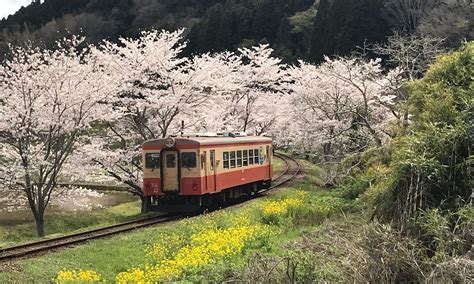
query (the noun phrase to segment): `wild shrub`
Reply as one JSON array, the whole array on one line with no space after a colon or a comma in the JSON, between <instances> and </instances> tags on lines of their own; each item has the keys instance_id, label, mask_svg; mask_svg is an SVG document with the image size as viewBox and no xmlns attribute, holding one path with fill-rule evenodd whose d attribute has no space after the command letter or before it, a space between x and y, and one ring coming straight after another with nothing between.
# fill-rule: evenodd
<instances>
[{"instance_id":1,"label":"wild shrub","mask_svg":"<svg viewBox=\"0 0 474 284\"><path fill-rule=\"evenodd\" d=\"M423 248L412 238L400 236L397 231L389 226L378 223L366 223L360 219L350 219L343 222L327 221L316 232L304 234L301 238L286 245L286 253L279 256L265 256L257 253L250 259L239 280L254 282L260 282L264 281L282 283L335 282L379 283L402 282L422 282L429 270L424 260Z\"/></svg>"},{"instance_id":2,"label":"wild shrub","mask_svg":"<svg viewBox=\"0 0 474 284\"><path fill-rule=\"evenodd\" d=\"M435 208L420 212L417 221L420 231L421 239L429 249L429 254L434 262L439 263L446 261L452 257L463 254L471 248L474 216L474 209L469 205L454 211L448 211L443 214L438 208Z\"/></svg>"},{"instance_id":3,"label":"wild shrub","mask_svg":"<svg viewBox=\"0 0 474 284\"><path fill-rule=\"evenodd\" d=\"M472 175L469 169L472 157L472 146L474 142L474 85L471 80L474 76L474 42L466 44L461 50L441 57L430 67L424 78L414 81L408 85L409 92L410 124L407 129L400 129L399 134L385 149L378 152L390 155L378 155L367 153L372 159L363 158L362 154L357 166L351 168L353 180L342 187L344 196L351 198L361 196L373 211L373 216L385 221L393 222L400 230L407 231L419 216L418 212L438 207L443 211L454 210L467 202L472 190ZM450 218L448 226L452 226Z\"/></svg>"}]
</instances>

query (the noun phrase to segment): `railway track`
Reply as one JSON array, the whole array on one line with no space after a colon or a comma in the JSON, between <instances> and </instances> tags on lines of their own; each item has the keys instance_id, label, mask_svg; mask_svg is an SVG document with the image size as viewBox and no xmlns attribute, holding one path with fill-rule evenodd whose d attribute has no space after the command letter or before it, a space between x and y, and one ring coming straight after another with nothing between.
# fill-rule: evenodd
<instances>
[{"instance_id":1,"label":"railway track","mask_svg":"<svg viewBox=\"0 0 474 284\"><path fill-rule=\"evenodd\" d=\"M142 228L183 218L183 215L174 214L167 214L161 216L146 218L122 223L77 233L49 239L17 245L12 247L0 248L0 263L2 262L43 254L58 249L85 243L91 240L99 239ZM266 191L279 187L293 179L300 171L300 165L297 160L287 155L280 153L275 153L275 156L283 160L285 164L284 170L272 179L277 183L273 185Z\"/></svg>"},{"instance_id":2,"label":"railway track","mask_svg":"<svg viewBox=\"0 0 474 284\"><path fill-rule=\"evenodd\" d=\"M39 254L57 249L79 244L84 243L90 240L103 238L141 228L172 221L180 218L180 216L167 214L162 216L147 218L126 222L73 234L63 236L19 245L0 249L0 262Z\"/></svg>"},{"instance_id":3,"label":"railway track","mask_svg":"<svg viewBox=\"0 0 474 284\"><path fill-rule=\"evenodd\" d=\"M292 180L299 174L301 170L301 166L299 162L294 158L288 155L281 153L275 152L274 156L278 157L279 158L284 161L285 165L285 169L279 174L275 177L274 176L272 183L274 184L268 189L270 190L274 188L279 187L288 182Z\"/></svg>"}]
</instances>

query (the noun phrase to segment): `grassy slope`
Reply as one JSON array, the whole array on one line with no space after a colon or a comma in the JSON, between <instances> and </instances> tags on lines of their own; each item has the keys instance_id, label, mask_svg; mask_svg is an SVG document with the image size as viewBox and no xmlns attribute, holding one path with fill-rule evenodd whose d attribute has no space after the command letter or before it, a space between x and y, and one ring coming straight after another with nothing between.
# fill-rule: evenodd
<instances>
[{"instance_id":1,"label":"grassy slope","mask_svg":"<svg viewBox=\"0 0 474 284\"><path fill-rule=\"evenodd\" d=\"M54 214L46 216L46 231L49 237L51 237L80 230L84 230L89 228L103 226L133 219L139 217L140 213L140 204L138 200L137 202L126 203L105 209L100 209L89 212L72 213L64 214ZM36 233L33 221L24 224L12 225L0 225L0 247L14 244L20 242L28 241L36 239Z\"/></svg>"},{"instance_id":2,"label":"grassy slope","mask_svg":"<svg viewBox=\"0 0 474 284\"><path fill-rule=\"evenodd\" d=\"M224 224L229 216L228 210L195 218L175 224L163 225L104 240L94 241L86 245L52 254L34 259L21 261L16 264L18 271L12 272L0 273L0 282L9 281L23 281L36 280L42 282L51 281L59 270L64 268L71 269L90 269L100 272L105 279L112 280L116 274L133 267L139 267L146 262L145 247L156 242L158 234L173 231L180 233L200 226L211 219ZM255 253L262 253L266 255L283 256L286 252L285 246L290 240L294 240L307 232L318 228L327 216L333 215L325 209L326 204L319 201L328 197L332 198L330 193L322 191L315 191L315 177L319 171L312 166L309 170L309 177L297 185L280 191L269 198L277 200L293 196L295 192L303 190L308 192L306 206L292 213L292 218L287 217L276 220L274 227L279 231L266 244L253 247L238 257L232 259L231 263L226 263L225 267L216 268L212 277L216 280L226 278L230 275L236 276L239 272L248 270L245 266L247 260ZM257 200L238 208L230 209L233 213L238 213L244 210L252 210L252 216L259 218L258 209L263 200ZM248 276L241 275L239 276L248 279ZM328 203L334 203L331 198Z\"/></svg>"}]
</instances>

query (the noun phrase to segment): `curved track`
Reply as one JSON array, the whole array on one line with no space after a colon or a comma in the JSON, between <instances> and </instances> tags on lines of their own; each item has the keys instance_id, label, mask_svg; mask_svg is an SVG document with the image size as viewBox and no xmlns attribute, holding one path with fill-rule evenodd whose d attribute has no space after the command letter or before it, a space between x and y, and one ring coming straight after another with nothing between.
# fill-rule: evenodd
<instances>
[{"instance_id":1,"label":"curved track","mask_svg":"<svg viewBox=\"0 0 474 284\"><path fill-rule=\"evenodd\" d=\"M299 174L301 170L301 166L299 162L294 158L288 155L281 153L274 152L276 153L273 155L283 160L285 164L285 168L281 173L274 177L272 182L275 183L268 189L270 190L279 187L288 182L292 180Z\"/></svg>"},{"instance_id":2,"label":"curved track","mask_svg":"<svg viewBox=\"0 0 474 284\"><path fill-rule=\"evenodd\" d=\"M4 248L0 248L0 262L46 253L53 250L83 243L92 240L106 237L162 223L173 221L185 217L182 215L177 215L168 214L160 216L140 219L100 228L63 236L34 242L27 243L15 246ZM276 184L272 185L267 191L280 186L293 179L300 171L300 165L297 160L287 155L280 153L275 153L275 156L283 160L285 164L284 170L272 179Z\"/></svg>"}]
</instances>

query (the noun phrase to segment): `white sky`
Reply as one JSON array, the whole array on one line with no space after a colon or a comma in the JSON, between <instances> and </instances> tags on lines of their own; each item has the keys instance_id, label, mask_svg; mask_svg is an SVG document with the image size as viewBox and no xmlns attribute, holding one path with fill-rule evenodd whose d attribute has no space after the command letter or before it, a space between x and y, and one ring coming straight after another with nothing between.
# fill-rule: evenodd
<instances>
[{"instance_id":1,"label":"white sky","mask_svg":"<svg viewBox=\"0 0 474 284\"><path fill-rule=\"evenodd\" d=\"M33 0L0 0L0 19L1 19L8 16L9 15L13 14L23 6L25 6L29 5L32 1Z\"/></svg>"}]
</instances>

